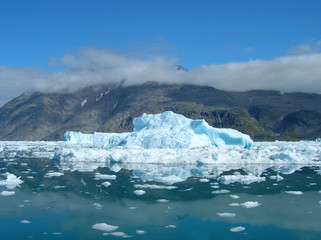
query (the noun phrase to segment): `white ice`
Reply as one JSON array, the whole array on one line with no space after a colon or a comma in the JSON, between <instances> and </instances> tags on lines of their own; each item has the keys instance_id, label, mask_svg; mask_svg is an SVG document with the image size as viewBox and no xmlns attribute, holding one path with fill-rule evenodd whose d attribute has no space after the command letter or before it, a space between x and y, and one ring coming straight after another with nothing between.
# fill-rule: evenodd
<instances>
[{"instance_id":1,"label":"white ice","mask_svg":"<svg viewBox=\"0 0 321 240\"><path fill-rule=\"evenodd\" d=\"M102 231L106 232L110 232L114 231L118 229L118 226L115 226L104 223L97 223L92 226L93 229Z\"/></svg>"},{"instance_id":2,"label":"white ice","mask_svg":"<svg viewBox=\"0 0 321 240\"><path fill-rule=\"evenodd\" d=\"M20 179L22 177L17 177L13 174L9 173L6 173L5 176L7 177L6 180L1 180L0 182L0 186L6 186L6 188L10 189L14 189L15 187L20 185L20 184L24 182Z\"/></svg>"},{"instance_id":3,"label":"white ice","mask_svg":"<svg viewBox=\"0 0 321 240\"><path fill-rule=\"evenodd\" d=\"M15 192L13 191L2 191L0 194L2 196L11 196L15 194Z\"/></svg>"},{"instance_id":4,"label":"white ice","mask_svg":"<svg viewBox=\"0 0 321 240\"><path fill-rule=\"evenodd\" d=\"M304 193L301 191L285 191L285 193L286 193L294 195L301 195Z\"/></svg>"},{"instance_id":5,"label":"white ice","mask_svg":"<svg viewBox=\"0 0 321 240\"><path fill-rule=\"evenodd\" d=\"M92 143L95 148L111 149L118 148L136 148L138 147L148 149L156 148L161 149L189 148L213 145L215 146L234 147L250 148L253 142L249 136L233 129L217 128L213 128L204 120L194 120L186 118L182 115L169 111L159 114L143 114L133 120L134 129L133 132L123 133L105 133L83 134L79 132L66 132L64 138L65 141L86 143Z\"/></svg>"},{"instance_id":6,"label":"white ice","mask_svg":"<svg viewBox=\"0 0 321 240\"><path fill-rule=\"evenodd\" d=\"M223 217L229 218L234 217L237 215L234 213L217 213L218 216Z\"/></svg>"},{"instance_id":7,"label":"white ice","mask_svg":"<svg viewBox=\"0 0 321 240\"><path fill-rule=\"evenodd\" d=\"M234 227L229 230L232 232L238 232L243 231L246 229L244 227L240 226L236 227Z\"/></svg>"},{"instance_id":8,"label":"white ice","mask_svg":"<svg viewBox=\"0 0 321 240\"><path fill-rule=\"evenodd\" d=\"M137 190L133 191L134 194L140 196L140 195L144 195L146 192L143 190Z\"/></svg>"}]
</instances>

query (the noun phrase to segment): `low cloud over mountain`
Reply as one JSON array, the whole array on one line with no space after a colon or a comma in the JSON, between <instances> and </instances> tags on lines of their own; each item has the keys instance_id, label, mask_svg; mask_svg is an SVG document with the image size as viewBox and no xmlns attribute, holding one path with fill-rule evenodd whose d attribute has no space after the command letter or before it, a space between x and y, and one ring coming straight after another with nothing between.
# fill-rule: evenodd
<instances>
[{"instance_id":1,"label":"low cloud over mountain","mask_svg":"<svg viewBox=\"0 0 321 240\"><path fill-rule=\"evenodd\" d=\"M76 52L64 55L60 58L55 58L50 61L50 64L64 70L56 72L48 72L41 68L25 67L0 66L0 101L4 102L27 90L35 90L54 92L63 90L75 90L85 86L99 84L118 83L123 82L125 86L152 81L163 83L176 83L195 84L214 87L221 90L238 91L242 91L258 89L267 90L273 90L289 92L302 92L321 93L321 53L307 53L296 55L280 57L270 60L251 60L247 62L232 62L224 64L215 64L198 66L188 71L177 71L176 66L180 64L178 59L162 57L156 57L152 59L135 58L125 54L120 54L104 49L103 50L92 48L81 48Z\"/></svg>"}]
</instances>

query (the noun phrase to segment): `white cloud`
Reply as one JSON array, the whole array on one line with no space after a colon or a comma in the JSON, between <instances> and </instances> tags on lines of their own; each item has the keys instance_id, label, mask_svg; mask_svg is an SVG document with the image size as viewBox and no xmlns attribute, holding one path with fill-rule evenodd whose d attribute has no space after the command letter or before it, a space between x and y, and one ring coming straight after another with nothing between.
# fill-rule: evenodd
<instances>
[{"instance_id":1,"label":"white cloud","mask_svg":"<svg viewBox=\"0 0 321 240\"><path fill-rule=\"evenodd\" d=\"M321 50L321 40L319 41L310 41L310 42L305 44L301 44L297 46L291 48L289 51L290 54L296 54L294 55L300 54L304 54L319 53Z\"/></svg>"},{"instance_id":2,"label":"white cloud","mask_svg":"<svg viewBox=\"0 0 321 240\"><path fill-rule=\"evenodd\" d=\"M216 64L199 66L187 72L174 70L178 63L178 59L157 57L149 60L138 58L129 57L123 54L117 54L107 50L102 50L91 48L83 48L72 54L67 54L60 58L55 58L51 62L56 65L64 66L67 70L59 72L50 73L38 68L26 67L20 67L0 66L0 100L4 101L14 97L26 90L33 89L44 91L58 91L63 89L74 90L82 86L91 85L102 83L118 83L126 79L125 85L129 85L151 81L156 81L165 83L188 83L211 86L218 89L234 91L242 91L258 89L273 90L281 90L287 92L299 91L306 92L321 93L321 53L314 53L280 57L269 61L263 60L251 60L247 62L233 62L225 64Z\"/></svg>"}]
</instances>

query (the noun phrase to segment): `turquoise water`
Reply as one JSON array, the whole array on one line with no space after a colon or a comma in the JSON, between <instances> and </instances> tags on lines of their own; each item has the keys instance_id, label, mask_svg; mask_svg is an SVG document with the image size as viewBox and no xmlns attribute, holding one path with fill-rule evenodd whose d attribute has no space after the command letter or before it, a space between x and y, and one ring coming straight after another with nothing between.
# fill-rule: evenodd
<instances>
[{"instance_id":1,"label":"turquoise water","mask_svg":"<svg viewBox=\"0 0 321 240\"><path fill-rule=\"evenodd\" d=\"M321 178L319 166L292 166L291 171L283 170L279 167L265 168L258 176L265 179L258 182L246 183L235 182L228 183L218 180L223 176L238 176L248 174L243 170L236 167L217 166L210 172L204 173L204 166L194 167L152 165L144 168L140 167L129 168L118 166L115 172L115 166L100 168L90 172L64 171L50 159L36 159L25 157L24 158L0 159L0 180L7 179L3 174L8 172L21 177L23 183L13 189L9 189L5 186L0 186L0 191L15 191L13 196L0 196L0 239L117 239L130 237L138 239L321 239L321 207L319 203L321 199ZM98 230L92 227L99 222L119 227L116 231L111 232ZM182 179L169 185L168 181L173 181L173 177L168 171ZM48 176L49 171L60 172L61 176ZM134 190L143 190L142 195L136 195ZM100 179L98 173L102 176L108 175L110 179ZM106 187L102 183L107 181L112 185ZM156 181L153 174L164 181ZM187 176L183 169L189 169ZM155 179L152 181L144 181L147 179ZM261 166L251 166L256 169Z\"/></svg>"}]
</instances>

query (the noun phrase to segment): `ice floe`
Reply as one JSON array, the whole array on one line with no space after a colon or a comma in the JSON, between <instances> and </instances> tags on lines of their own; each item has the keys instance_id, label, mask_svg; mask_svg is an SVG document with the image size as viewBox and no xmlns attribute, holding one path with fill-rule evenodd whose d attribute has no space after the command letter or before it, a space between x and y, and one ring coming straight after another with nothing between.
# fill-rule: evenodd
<instances>
[{"instance_id":1,"label":"ice floe","mask_svg":"<svg viewBox=\"0 0 321 240\"><path fill-rule=\"evenodd\" d=\"M2 191L1 193L0 191L0 195L3 196L11 196L15 194L15 192L13 191Z\"/></svg>"},{"instance_id":2,"label":"ice floe","mask_svg":"<svg viewBox=\"0 0 321 240\"><path fill-rule=\"evenodd\" d=\"M261 205L259 202L255 201L246 201L248 202L240 203L233 203L229 204L229 206L236 207L240 206L246 208L253 208L257 207Z\"/></svg>"},{"instance_id":3,"label":"ice floe","mask_svg":"<svg viewBox=\"0 0 321 240\"><path fill-rule=\"evenodd\" d=\"M142 230L136 230L136 234L140 235L145 234L146 234L146 231Z\"/></svg>"},{"instance_id":4,"label":"ice floe","mask_svg":"<svg viewBox=\"0 0 321 240\"><path fill-rule=\"evenodd\" d=\"M228 184L237 182L240 183L245 184L249 184L254 182L258 182L265 181L265 177L261 177L252 175L226 175L219 177L218 180L219 181L224 184Z\"/></svg>"},{"instance_id":5,"label":"ice floe","mask_svg":"<svg viewBox=\"0 0 321 240\"><path fill-rule=\"evenodd\" d=\"M114 231L118 229L118 226L108 225L110 224L104 223L97 223L92 226L93 229L102 231L106 232L110 232Z\"/></svg>"},{"instance_id":6,"label":"ice floe","mask_svg":"<svg viewBox=\"0 0 321 240\"><path fill-rule=\"evenodd\" d=\"M234 217L237 215L234 213L217 213L218 216L223 217L229 218Z\"/></svg>"},{"instance_id":7,"label":"ice floe","mask_svg":"<svg viewBox=\"0 0 321 240\"><path fill-rule=\"evenodd\" d=\"M140 195L144 195L146 192L143 190L137 190L133 191L134 194L140 196Z\"/></svg>"},{"instance_id":8,"label":"ice floe","mask_svg":"<svg viewBox=\"0 0 321 240\"><path fill-rule=\"evenodd\" d=\"M65 174L62 172L49 172L45 174L45 176L46 178L59 177Z\"/></svg>"},{"instance_id":9,"label":"ice floe","mask_svg":"<svg viewBox=\"0 0 321 240\"><path fill-rule=\"evenodd\" d=\"M232 232L240 232L245 230L245 228L241 226L237 226L239 227L234 227L229 230Z\"/></svg>"},{"instance_id":10,"label":"ice floe","mask_svg":"<svg viewBox=\"0 0 321 240\"><path fill-rule=\"evenodd\" d=\"M304 193L301 191L285 191L285 193L286 193L294 195L301 195Z\"/></svg>"},{"instance_id":11,"label":"ice floe","mask_svg":"<svg viewBox=\"0 0 321 240\"><path fill-rule=\"evenodd\" d=\"M22 177L18 177L13 174L9 173L5 173L4 175L6 176L6 180L1 180L0 182L0 186L6 186L7 189L13 189L23 183L23 182L20 178Z\"/></svg>"}]
</instances>

